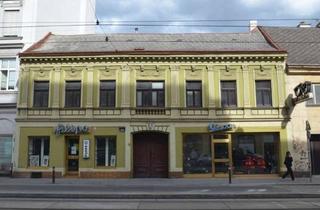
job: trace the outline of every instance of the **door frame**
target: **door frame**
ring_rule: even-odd
[[[65,174],[74,174],[78,175],[79,173],[79,169],[80,153],[80,136],[77,136],[72,135],[68,136],[65,136]],[[78,143],[78,154],[76,158],[78,161],[78,170],[76,171],[69,171],[68,163],[69,157],[68,152],[68,148],[69,144],[68,144],[70,139],[77,139]]]
[[[232,167],[233,164],[232,159],[232,147],[231,134],[229,133],[214,133],[216,134],[211,134],[211,146],[212,164],[212,177],[224,177],[228,176],[228,172],[224,173],[216,173],[215,170],[215,163],[228,163],[229,166],[227,167]],[[228,158],[219,158],[215,159],[215,155],[214,148],[216,143],[227,143],[228,145]],[[226,138],[214,138],[215,135],[221,135],[228,137]]]
[[[134,175],[134,135],[136,134],[151,133],[155,133],[162,134],[167,136],[167,140],[168,152],[167,150],[168,158],[168,179],[170,176],[170,137],[169,132],[155,131],[138,131],[134,132],[131,132],[130,139],[130,147],[131,145],[130,152],[131,152],[130,159],[130,168],[131,168],[130,172],[130,176],[131,178],[135,178]]]

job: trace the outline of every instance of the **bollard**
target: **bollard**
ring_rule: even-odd
[[[53,166],[52,171],[52,184],[55,184],[55,166]]]
[[[229,184],[233,183],[232,182],[232,168],[230,167],[228,167],[228,172],[229,180]]]
[[[10,166],[10,177],[13,178],[13,163],[11,163]]]

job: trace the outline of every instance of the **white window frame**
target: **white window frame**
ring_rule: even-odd
[[[320,106],[320,102],[318,103],[316,103],[317,99],[316,98],[315,86],[319,86],[320,88],[320,83],[312,83],[311,88],[313,94],[313,98],[308,100],[306,103],[306,106]]]
[[[5,71],[7,71],[6,86],[5,90],[1,90],[2,82],[2,72],[0,75],[0,91],[16,91],[17,89],[17,81],[18,77],[17,66],[16,58],[0,58],[0,72]],[[16,72],[16,75],[14,89],[9,89],[9,81],[11,72]],[[4,60],[8,60],[9,61],[7,66],[3,68],[3,66],[2,64]],[[15,67],[10,67],[9,62],[10,64],[10,60],[14,60],[15,62]]]
[[[44,154],[44,141],[47,139],[43,138],[35,140],[35,137],[31,137],[30,139],[29,137],[29,154],[28,163],[29,167],[48,167],[49,165],[49,154],[47,155]],[[34,155],[30,154],[30,147],[33,147],[33,143],[36,141],[41,141],[40,156],[40,160],[38,160],[38,165],[36,166],[32,166],[31,163],[31,159],[30,157]],[[50,138],[48,138],[49,140],[49,151],[50,149]]]

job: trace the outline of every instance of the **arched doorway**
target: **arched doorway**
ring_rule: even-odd
[[[133,134],[133,177],[138,178],[168,178],[168,134],[163,133],[159,132],[141,132]]]

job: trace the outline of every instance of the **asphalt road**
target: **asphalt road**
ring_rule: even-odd
[[[222,209],[220,210],[229,209],[235,209],[239,210],[244,209],[253,209],[257,210],[262,209],[266,210],[267,209],[297,209],[301,210],[306,209],[320,209],[320,199],[252,199],[248,200],[240,199],[227,199],[215,200],[203,199],[199,200],[195,199],[182,199],[178,200],[174,199],[166,200],[162,199],[145,200],[141,199],[137,200],[124,200],[86,199],[22,199],[12,198],[8,199],[0,198],[0,209],[5,209],[9,210],[16,209],[31,209],[29,210],[44,209],[55,210],[59,209],[63,210],[66,209],[70,210],[87,209],[103,210],[108,209],[121,210],[128,209],[139,209],[144,210],[148,209],[183,210],[188,210],[192,209],[196,210],[209,209]]]

